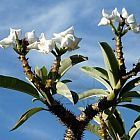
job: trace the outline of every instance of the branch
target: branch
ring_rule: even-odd
[[[41,93],[42,91],[47,95],[48,99],[46,98],[44,102],[49,109],[49,110],[52,114],[57,116],[62,123],[68,127],[72,127],[73,124],[77,124],[78,121],[77,120],[75,115],[68,110],[61,104],[60,103],[60,102],[55,100],[52,96],[50,92],[50,89],[45,86],[47,85],[44,85],[37,79],[35,75],[32,71],[31,68],[28,63],[28,59],[23,55],[21,55],[20,54],[19,59],[22,63],[23,67],[25,73],[29,79],[36,87]],[[55,66],[54,68],[56,68]],[[51,103],[50,101],[51,99]]]
[[[114,101],[108,101],[107,98],[105,98],[101,100],[98,103],[92,104],[86,107],[86,109],[82,112],[81,112],[80,116],[77,117],[77,119],[79,122],[76,127],[76,124],[74,124],[74,127],[70,128],[68,128],[65,135],[65,139],[63,140],[81,140],[82,136],[83,137],[85,129],[86,129],[86,127],[88,124],[93,118],[94,117],[101,112],[102,112],[107,109],[111,107],[116,105],[116,102]]]
[[[138,73],[139,71],[140,73],[140,62],[138,62],[132,70],[126,73],[126,75],[122,77],[125,81],[126,80],[132,77],[132,76],[136,76]]]

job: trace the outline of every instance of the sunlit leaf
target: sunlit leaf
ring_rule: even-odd
[[[79,100],[93,97],[95,96],[96,97],[107,96],[108,94],[105,90],[101,89],[92,89],[87,91],[86,91],[82,93],[78,94],[79,98]]]
[[[140,77],[138,77],[132,80],[127,83],[126,84],[122,89],[119,96],[121,97],[122,96],[126,96],[124,95],[128,93],[126,92],[128,92],[137,86],[140,85]]]
[[[106,70],[103,69],[98,67],[93,67],[85,66],[81,68],[81,70],[90,76],[97,80],[101,83],[110,91],[112,90],[110,83],[109,85],[109,80]]]
[[[134,122],[134,124],[129,131],[128,136],[129,134],[130,140],[134,140],[133,139],[136,135],[138,132],[139,130],[140,132],[140,114]]]
[[[119,79],[119,68],[117,60],[113,51],[111,47],[105,42],[100,42],[100,46],[103,54],[105,66],[108,74],[110,83],[113,88],[115,88],[116,85]]]
[[[61,65],[59,69],[59,73],[61,77],[60,78],[73,66],[79,63],[87,60],[88,58],[81,55],[72,55],[74,56],[70,56],[69,58],[63,60],[60,65]]]
[[[33,108],[29,110],[20,117],[20,118],[15,125],[10,131],[12,131],[16,129],[20,126],[32,116],[36,113],[43,110],[47,110],[41,107],[36,107],[38,108]]]
[[[39,94],[38,93],[35,89],[36,88],[31,87],[33,86],[28,83],[19,79],[13,77],[0,75],[0,87],[14,90],[19,91],[24,93],[28,93],[27,94],[32,96],[36,98],[39,98]]]
[[[68,86],[65,84],[61,82],[57,82],[56,89],[57,87],[57,93],[61,95],[62,95],[68,99],[73,103],[75,104],[78,100],[78,95],[74,92],[69,90]]]

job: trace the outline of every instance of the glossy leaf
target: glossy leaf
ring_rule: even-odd
[[[89,123],[86,128],[86,130],[87,130],[96,135],[100,137],[101,138],[103,138],[99,132],[100,132],[100,126],[98,125],[93,124]]]
[[[16,129],[20,126],[32,116],[36,113],[43,110],[47,110],[46,109],[39,107],[35,108],[33,108],[29,110],[21,116],[17,123],[15,125],[10,131],[12,131]]]
[[[127,92],[123,94],[122,98],[140,98],[140,91],[129,91],[131,92]]]
[[[105,110],[103,114],[102,113],[102,118],[103,116],[104,120],[106,120],[108,127],[110,131],[109,131],[112,137],[117,140],[116,138],[118,134],[121,138],[124,134],[125,136],[125,132],[124,121],[123,121],[119,111],[114,107],[113,108]]]
[[[110,83],[109,85],[109,80],[106,70],[103,69],[98,67],[93,67],[85,66],[81,68],[81,70],[90,76],[97,80],[101,83],[110,91],[112,90]]]
[[[118,120],[116,116],[113,114],[113,115],[109,117],[108,122],[109,120],[111,127],[112,125],[112,128],[116,134],[120,135],[118,136],[123,136],[125,133],[124,129],[121,124]]]
[[[124,104],[122,105],[117,105],[119,106],[128,108],[138,112],[140,112],[140,106],[139,105],[131,104]]]
[[[74,56],[70,56],[69,58],[63,60],[60,65],[61,65],[59,69],[59,74],[62,76],[60,78],[73,66],[79,63],[87,60],[88,58],[81,55],[72,55]]]
[[[130,140],[134,140],[133,139],[138,132],[139,130],[140,132],[140,114],[134,122],[134,124],[129,131],[128,136],[129,134]]]
[[[111,47],[105,42],[100,42],[100,46],[103,54],[105,66],[108,74],[110,83],[113,88],[115,88],[116,85],[119,79],[119,68],[117,60],[113,51]]]
[[[140,77],[138,77],[132,80],[127,83],[126,84],[122,89],[120,95],[119,94],[120,98],[122,96],[126,96],[124,95],[128,93],[126,92],[128,92],[137,86],[140,85]]]
[[[61,82],[57,82],[56,89],[57,87],[57,93],[61,95],[62,95],[68,99],[73,103],[75,104],[78,100],[78,97],[76,93],[72,91],[70,91],[67,85]]]
[[[109,133],[113,139],[114,140],[118,140],[118,138],[117,134],[112,126],[110,121],[106,121],[108,127]]]
[[[39,95],[35,88],[31,87],[33,86],[28,83],[19,79],[13,77],[0,75],[0,87],[14,90],[19,91],[24,93],[28,93],[27,94],[32,96],[36,98],[39,98]]]
[[[82,93],[78,94],[79,98],[79,100],[84,99],[90,98],[95,96],[96,97],[107,96],[108,94],[105,90],[101,89],[93,89],[86,91]]]

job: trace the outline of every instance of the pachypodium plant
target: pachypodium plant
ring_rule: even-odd
[[[133,14],[129,15],[125,8],[122,9],[121,15],[115,7],[111,14],[107,13],[103,8],[102,13],[102,18],[98,25],[106,25],[110,26],[113,32],[116,49],[114,53],[113,49],[105,42],[99,42],[104,58],[105,68],[84,66],[80,69],[101,83],[106,87],[102,89],[91,89],[79,94],[74,91],[69,89],[67,85],[68,82],[73,82],[69,79],[64,79],[63,76],[73,66],[88,59],[87,57],[80,55],[73,55],[68,58],[64,59],[61,57],[69,51],[73,51],[79,48],[78,44],[82,39],[75,36],[73,26],[60,33],[53,33],[54,37],[50,39],[46,39],[45,34],[41,33],[40,37],[37,37],[34,30],[26,33],[22,38],[21,29],[14,29],[10,28],[10,32],[9,36],[0,41],[0,46],[3,48],[12,47],[18,55],[18,59],[21,61],[26,77],[29,82],[26,82],[17,78],[8,76],[0,75],[0,87],[16,90],[31,95],[34,101],[38,100],[45,104],[46,108],[42,107],[38,107],[30,109],[23,114],[12,129],[12,131],[16,129],[32,116],[41,110],[48,111],[57,117],[61,123],[63,123],[67,127],[64,137],[65,140],[81,140],[83,137],[86,129],[97,135],[102,139],[107,140],[132,140],[140,129],[140,116],[138,116],[129,132],[126,132],[122,117],[117,106],[124,107],[140,112],[140,106],[132,103],[134,98],[140,98],[140,91],[134,89],[135,87],[140,85],[140,77],[138,74],[140,71],[140,63],[138,60],[134,67],[129,71],[127,71],[125,61],[123,54],[123,50],[122,39],[129,31],[133,31],[135,33],[140,33],[140,26],[137,22]],[[44,65],[42,68],[36,67],[34,69],[29,65],[28,58],[25,56],[33,49],[45,54],[51,53],[56,58],[49,71]],[[62,95],[70,100],[74,104],[88,98],[97,97],[99,99],[97,103],[93,103],[82,109],[80,115],[77,116],[67,109],[59,100],[55,98],[56,94]],[[99,125],[91,124],[92,120],[96,121]],[[126,102],[132,102],[131,104]]]

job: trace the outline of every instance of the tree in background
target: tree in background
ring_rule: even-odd
[[[125,61],[123,54],[122,38],[130,31],[136,33],[140,33],[140,26],[137,22],[133,14],[129,15],[125,8],[122,9],[121,15],[115,7],[111,14],[106,12],[103,8],[102,13],[103,16],[98,26],[106,25],[110,26],[114,35],[113,39],[116,47],[114,52],[107,42],[99,42],[100,47],[104,58],[105,68],[97,67],[82,66],[81,70],[101,83],[106,87],[103,89],[91,89],[82,93],[77,93],[68,88],[67,83],[72,82],[70,79],[64,79],[63,77],[71,67],[79,63],[87,60],[88,58],[81,55],[73,55],[68,58],[64,59],[61,57],[69,51],[73,51],[79,48],[78,44],[82,39],[75,36],[73,26],[60,33],[53,33],[54,37],[51,39],[46,39],[44,33],[41,33],[40,37],[36,37],[34,30],[26,33],[24,37],[21,38],[21,29],[10,29],[10,33],[9,36],[0,41],[0,47],[5,48],[12,46],[15,51],[18,55],[18,57],[21,62],[24,72],[29,83],[16,78],[0,75],[0,87],[11,89],[26,93],[33,97],[33,102],[37,100],[45,104],[46,108],[38,107],[30,109],[23,114],[12,129],[11,131],[16,129],[32,116],[41,110],[48,111],[57,117],[62,124],[66,126],[67,130],[64,136],[64,140],[81,140],[84,135],[84,131],[87,129],[104,140],[132,140],[140,129],[140,116],[138,115],[131,129],[127,133],[118,107],[125,107],[140,112],[140,106],[133,103],[133,99],[140,98],[140,92],[134,88],[140,85],[140,77],[138,74],[140,71],[140,61],[137,61],[133,68],[129,71],[127,71]],[[54,62],[49,70],[44,66],[41,68],[35,66],[34,71],[29,64],[28,59],[26,56],[33,49],[45,54],[51,53],[55,57]],[[67,109],[56,97],[56,95],[60,96],[62,95],[70,100],[74,104],[88,98],[97,97],[98,101],[97,103],[91,104],[86,107],[80,107],[81,113],[77,116]],[[97,121],[98,125],[92,124],[91,120]]]

